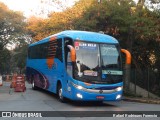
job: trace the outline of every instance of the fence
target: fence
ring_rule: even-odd
[[[130,86],[129,86],[132,92],[132,94],[134,94],[136,96],[140,95],[140,93],[141,91],[141,94],[142,92],[141,96],[143,96],[145,95],[142,95],[143,94],[148,94],[144,97],[148,97],[149,98],[155,96],[160,98],[160,77],[159,73],[157,69],[153,70],[149,68],[143,70],[131,69],[131,75],[130,84],[131,82]]]

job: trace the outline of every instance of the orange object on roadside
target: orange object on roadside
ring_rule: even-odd
[[[19,75],[16,77],[15,88],[14,86],[15,92],[24,92],[26,89],[24,77],[25,76]]]

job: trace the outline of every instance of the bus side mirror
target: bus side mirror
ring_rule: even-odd
[[[125,49],[121,49],[121,53],[122,51],[126,56],[126,64],[130,65],[131,63],[131,55],[129,51]]]
[[[71,55],[70,53],[71,58],[70,58],[72,62],[76,62],[76,52],[74,47],[70,45],[68,45],[66,46],[70,49]]]
[[[121,53],[122,51],[126,56],[125,69],[124,83],[125,89],[124,87],[125,91],[128,91],[130,87],[129,88],[130,84],[130,77],[131,63],[131,56],[130,52],[124,49],[121,49]]]

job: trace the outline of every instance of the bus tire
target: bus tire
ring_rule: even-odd
[[[58,85],[57,94],[60,101],[64,103],[66,100],[64,96],[62,95],[63,91],[62,90],[62,86],[60,82]]]
[[[35,81],[33,77],[32,78],[32,88],[33,90],[37,90],[38,88],[39,87],[35,86]]]

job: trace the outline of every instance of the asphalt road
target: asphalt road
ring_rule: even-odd
[[[55,116],[54,119],[62,120],[65,119],[73,119],[75,120],[84,119],[83,115],[86,113],[86,114],[90,114],[90,117],[87,117],[87,119],[95,119],[98,117],[98,119],[106,119],[106,117],[99,117],[98,116],[99,114],[107,112],[110,113],[110,111],[118,111],[115,115],[119,118],[113,117],[107,117],[107,120],[113,119],[118,120],[120,120],[135,119],[135,117],[129,116],[131,117],[125,117],[124,118],[123,113],[118,116],[119,111],[155,111],[160,111],[160,105],[158,104],[152,104],[133,102],[123,101],[123,100],[119,102],[106,102],[99,104],[101,103],[89,102],[79,102],[67,101],[67,103],[61,103],[58,99],[56,95],[45,91],[43,90],[33,90],[31,89],[31,85],[27,84],[26,83],[27,88],[26,92],[15,92],[9,88],[10,83],[4,81],[3,86],[0,87],[0,111],[20,111],[24,112],[25,111],[29,111],[33,112],[34,111],[39,112],[43,112],[46,116],[47,112],[44,111],[51,111],[47,114],[58,114],[58,117]],[[152,119],[159,120],[160,118],[154,118],[148,117],[150,118],[144,118],[143,116],[143,119],[149,120]],[[82,116],[73,117],[71,116],[72,112],[75,116],[75,113],[79,115],[81,114]],[[3,119],[11,119],[13,120],[13,118],[0,118],[0,120]],[[53,119],[50,117],[46,117],[42,119]],[[152,114],[155,112],[147,112],[147,114],[151,113]],[[136,119],[137,120],[141,120],[142,118],[136,118]],[[18,118],[14,118],[15,120],[20,119]],[[89,113],[85,112],[89,110]],[[29,118],[32,119],[37,119],[35,118]],[[59,111],[63,111],[64,112],[59,112]],[[28,118],[24,118],[22,119],[26,119]],[[62,117],[59,116],[62,115]],[[42,118],[37,118],[40,119]],[[97,113],[97,117],[96,116]]]

